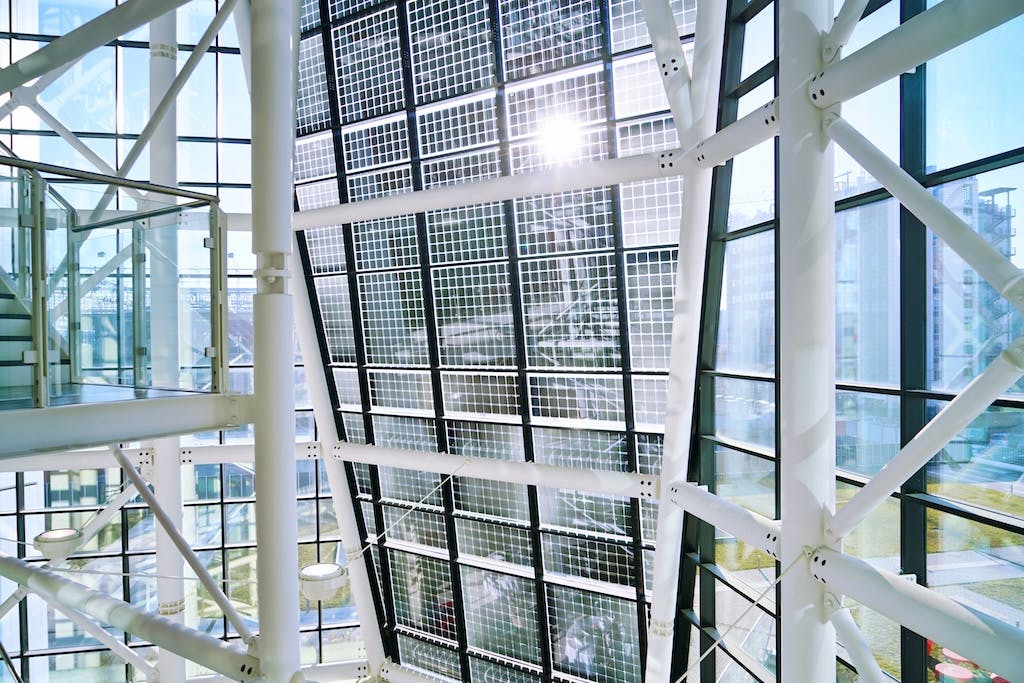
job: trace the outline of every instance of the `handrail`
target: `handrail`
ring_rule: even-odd
[[[25,160],[7,156],[0,156],[0,164],[42,173],[46,173],[99,183],[110,184],[128,188],[208,202],[215,204],[219,203],[219,198],[215,196],[141,181],[136,181],[49,164]]]
[[[76,233],[89,231],[94,229],[124,224],[167,215],[179,213],[183,210],[208,206],[208,202],[204,200],[197,200],[189,203],[163,207],[147,211],[133,212],[123,216],[117,216],[87,224],[76,226],[70,230]]]

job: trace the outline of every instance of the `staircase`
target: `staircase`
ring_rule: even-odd
[[[33,372],[33,362],[25,363],[26,353],[33,351],[31,324],[31,315],[26,305],[12,292],[4,281],[0,278],[0,410],[7,408],[25,407],[25,401],[32,398]],[[59,363],[53,363],[51,367],[51,385],[55,387],[66,385],[69,381],[70,363],[66,353],[61,352]]]

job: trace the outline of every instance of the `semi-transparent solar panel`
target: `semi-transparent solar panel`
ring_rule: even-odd
[[[429,452],[436,452],[437,448],[435,420],[417,417],[374,415],[372,421],[374,431],[375,443],[380,446]],[[396,494],[391,496],[399,499],[414,502],[420,501],[419,497],[403,497]],[[436,497],[432,494],[429,503]],[[413,490],[408,496],[416,495]],[[437,475],[426,475],[435,478]],[[436,501],[431,504],[441,504]]]
[[[358,271],[388,269],[407,268],[419,265],[419,258],[415,217],[410,215],[352,223],[356,254],[356,267]]]
[[[433,506],[440,510],[443,501],[439,486],[441,479],[440,475],[431,473],[399,468],[381,466],[378,469],[382,499]],[[380,416],[374,416],[374,423],[375,432],[377,431]],[[402,444],[397,447],[407,447]]]
[[[591,430],[547,428],[535,427],[533,433],[535,461],[543,463],[563,467],[585,470],[598,470],[625,471],[629,469],[626,435],[620,432]]]
[[[457,477],[455,489],[456,507],[460,510],[497,519],[505,519],[529,521],[529,513],[527,489],[524,485],[466,477]]]
[[[408,160],[409,156],[408,137],[408,125],[405,115],[397,115],[345,128],[342,132],[346,172],[353,172],[373,167],[393,164]]]
[[[451,582],[448,564],[444,561],[394,549],[387,551],[390,561],[392,590],[394,597],[396,618],[399,624],[435,636],[452,640],[456,639],[454,606],[451,595]]]
[[[663,249],[652,252],[630,252],[626,254],[626,283],[629,318],[630,347],[633,370],[668,370],[671,344],[674,287],[677,275],[677,253],[675,249]]]
[[[442,372],[441,378],[445,415],[451,417],[459,417],[474,416],[484,418],[498,416],[517,416],[519,412],[518,377],[512,373]]]
[[[627,586],[635,586],[634,552],[628,543],[619,543],[548,533],[543,533],[542,538],[545,571],[554,574]]]
[[[623,244],[628,247],[669,244],[676,244],[678,240],[683,190],[682,177],[670,177],[627,183],[620,186],[620,203]],[[670,118],[658,118],[621,125],[617,129],[619,156],[624,157],[657,152],[678,147],[677,133]]]
[[[343,427],[344,425],[346,441],[352,443],[364,444],[367,442],[363,415],[354,413],[342,413]]]
[[[373,370],[368,373],[371,409],[375,411],[390,412],[413,412],[433,414],[433,400],[430,373],[426,371],[403,370],[399,371],[383,370]]]
[[[372,492],[372,486],[369,465],[362,463],[353,463],[352,467],[355,478],[357,495],[370,495]],[[367,506],[372,510],[373,505],[365,502],[360,504],[365,513]],[[372,519],[372,517],[368,518],[364,519]]]
[[[403,635],[398,635],[398,644],[402,665],[420,671],[428,677],[443,681],[458,681],[462,679],[460,667],[459,656],[457,652],[439,645]]]
[[[422,162],[422,173],[423,187],[427,188],[480,181],[498,177],[501,172],[499,152],[494,148],[429,160]]]
[[[610,0],[611,30],[611,46],[613,51],[617,52],[651,44],[640,0]],[[680,37],[693,33],[696,16],[696,0],[670,0]]]
[[[314,279],[314,284],[322,316],[326,340],[331,363],[354,363],[356,359],[354,336],[352,321],[349,287],[345,276],[331,276]]]
[[[647,53],[616,60],[613,66],[614,98],[615,116],[619,119],[665,110],[670,107],[662,82],[662,77],[654,53]]]
[[[330,127],[330,116],[323,50],[323,42],[320,36],[313,36],[300,42],[298,60],[297,97],[296,109],[297,115],[297,133],[303,135]]]
[[[340,205],[340,198],[337,178],[332,178],[327,180],[310,183],[298,186],[295,189],[299,209],[303,211],[332,206]]]
[[[307,30],[319,25],[321,22],[319,6],[319,0],[302,0],[300,8],[300,31],[304,32]]]
[[[304,230],[311,269],[313,273],[319,275],[345,272],[347,268],[346,262],[343,231],[341,226],[327,226]]]
[[[358,372],[355,368],[333,368],[333,375],[339,402],[341,409],[345,409],[357,411],[361,409],[362,406]]]
[[[453,266],[434,269],[432,273],[434,301],[441,362],[445,366],[481,365],[486,366],[514,366],[515,350],[512,326],[511,297],[506,263],[486,263],[481,264]]]
[[[602,30],[598,0],[563,0],[539,4],[530,0],[510,0],[501,4],[502,48],[507,77],[512,80],[551,71],[595,58],[600,55]]]
[[[337,175],[332,135],[328,133],[310,136],[296,140],[294,170],[296,183],[328,177]]]
[[[530,534],[529,529],[474,520],[458,518],[456,522],[460,556],[481,558],[494,562],[503,562],[532,568],[533,562]]]
[[[605,82],[599,69],[589,68],[568,76],[561,75],[536,82],[531,82],[509,89],[506,96],[507,102],[508,134],[511,139],[539,135],[550,138],[554,134],[570,133],[584,126],[606,121],[608,116]]]
[[[397,9],[392,6],[343,24],[333,30],[339,105],[342,122],[350,122],[392,112],[404,106],[404,95]]]
[[[658,510],[659,503],[649,500],[640,500],[641,530],[641,537],[644,543],[654,543],[656,539]]]
[[[491,85],[493,81],[493,55],[490,44],[490,32],[488,5],[485,0],[470,0],[454,3],[443,0],[409,0],[408,7],[416,101],[422,103],[448,97]]]
[[[436,106],[418,109],[417,121],[420,151],[424,157],[495,143],[498,141],[495,94],[491,92],[481,96],[468,97],[442,103]]]
[[[331,19],[340,19],[359,11],[377,4],[380,0],[329,0],[329,10]]]
[[[364,501],[360,501],[359,505],[366,525],[367,537],[366,542],[372,536],[374,540],[376,544],[377,516],[375,507],[372,503]],[[378,560],[378,549],[372,546],[371,551],[375,564]],[[366,486],[366,493],[368,494],[370,490],[370,486],[369,479],[367,479]]]
[[[627,537],[631,535],[634,530],[629,498],[562,489],[540,488],[538,492],[542,524],[565,529]]]
[[[641,663],[638,642],[637,610],[635,604],[626,600],[561,586],[549,586],[549,617],[553,663],[558,670],[600,683],[635,683],[641,680]]]
[[[461,573],[468,645],[473,648],[532,663],[540,663],[536,598],[532,582],[522,578],[487,570],[462,566]]]
[[[419,272],[414,270],[368,273],[359,275],[359,292],[362,312],[366,358],[369,364],[416,365],[426,365],[428,360],[426,337],[424,332],[422,291]]]
[[[444,517],[438,513],[415,510],[385,504],[382,509],[389,542],[396,541],[443,549],[447,546]]]
[[[618,311],[614,256],[610,254],[590,254],[577,256],[521,261],[522,300],[526,322],[528,364],[533,367],[589,368],[613,368],[621,366],[618,326]]]
[[[506,254],[505,221],[503,208],[500,202],[480,205],[427,212],[426,217],[431,264],[439,264],[504,258]]]
[[[459,420],[449,420],[447,423],[448,449],[451,454],[458,455],[522,462],[525,458],[522,428],[518,426]]]
[[[610,249],[614,244],[615,224],[611,192],[606,187],[557,194],[515,199],[515,217],[520,256],[528,256],[564,252]]]
[[[542,679],[537,675],[481,659],[475,658],[470,658],[471,680],[476,681],[482,681],[488,683],[540,683]]]
[[[357,201],[396,194],[413,190],[411,166],[406,165],[351,176],[347,178],[349,201]]]
[[[638,434],[634,437],[636,441],[637,467],[639,473],[659,475],[661,471],[664,438],[663,434]]]
[[[545,169],[603,159],[608,157],[608,131],[603,126],[573,132],[571,148],[565,148],[562,142],[556,148],[556,152],[552,154],[552,142],[544,137],[514,143],[510,145],[511,170],[513,174],[529,173]]]
[[[531,410],[535,423],[562,425],[568,420],[572,425],[590,423],[594,426],[619,426],[624,420],[624,402],[622,388],[622,378],[618,376],[596,376],[557,374],[532,374],[528,377],[530,388]]]
[[[664,431],[665,423],[666,398],[668,383],[668,379],[666,375],[633,375],[633,392],[634,419],[638,430],[653,431]]]

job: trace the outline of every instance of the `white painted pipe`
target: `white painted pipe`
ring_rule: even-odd
[[[843,594],[932,641],[951,645],[960,654],[987,670],[998,674],[1016,683],[1024,683],[1024,631],[996,618],[970,608],[947,597],[898,575],[873,567],[864,561],[827,548],[816,550],[809,563],[812,574],[831,591]]]
[[[687,151],[683,159],[684,164],[693,164],[701,168],[711,168],[723,164],[743,152],[777,135],[779,130],[779,113],[778,100],[773,100],[700,142],[697,146]]]
[[[870,0],[845,0],[824,41],[822,60],[826,64],[831,62],[840,55],[841,49],[847,44],[862,16]]]
[[[841,608],[834,610],[828,617],[836,631],[839,642],[843,644],[860,680],[866,683],[893,683],[891,679],[881,670],[875,657],[863,634],[854,621],[848,608]]]
[[[938,4],[915,16],[873,42],[817,74],[807,87],[807,94],[816,106],[826,108],[847,101],[968,41],[1024,13],[1024,4],[1016,0],[944,0]]]
[[[436,678],[405,667],[388,660],[380,669],[380,678],[388,683],[436,683]]]
[[[686,131],[689,136],[693,133],[693,108],[691,100],[691,74],[679,36],[679,31],[671,4],[668,0],[639,0],[639,5],[644,17],[675,125],[679,131]],[[684,147],[697,141],[679,137]]]
[[[822,112],[811,104],[803,87],[821,67],[821,38],[833,17],[832,2],[817,0],[778,0],[779,89],[778,256],[778,387],[781,524],[781,564],[793,569],[782,576],[779,613],[787,616],[781,622],[781,667],[788,681],[836,682],[834,629],[824,616],[822,586],[812,579],[801,559],[805,548],[824,545],[824,518],[835,506],[835,287],[833,155],[822,125]]]
[[[98,641],[113,653],[145,675],[146,680],[157,681],[160,677],[155,669],[141,654],[113,636],[101,626],[76,610],[51,600],[46,601],[56,610],[64,615],[82,630]],[[164,677],[164,680],[183,680],[183,677],[175,679]],[[174,655],[182,661],[180,656]]]
[[[237,681],[253,681],[260,678],[259,660],[246,653],[244,649],[198,631],[173,622],[59,576],[50,571],[19,559],[0,554],[0,575],[28,588],[50,602],[74,609],[100,622],[125,631],[176,653]]]
[[[129,0],[71,31],[0,71],[0,92],[7,92],[83,56],[101,46],[148,23],[158,17],[186,4],[187,0]]]
[[[1016,339],[979,375],[953,399],[933,418],[877,473],[833,516],[826,529],[828,544],[833,544],[851,531],[868,515],[984,411],[1024,374],[1024,335]]]
[[[112,450],[115,458],[126,475],[132,482],[139,495],[147,504],[155,519],[165,530],[168,536],[211,596],[225,614],[228,620],[236,629],[244,642],[249,643],[254,635],[248,628],[230,600],[224,594],[219,585],[196,555],[187,541],[182,535],[141,476],[119,447],[113,446]]]
[[[373,589],[362,549],[362,543],[348,480],[342,462],[333,456],[322,459],[331,489],[332,504],[339,524],[342,543],[345,549],[351,590],[359,621],[370,670],[377,671],[384,664],[385,656],[373,595]],[[336,416],[331,402],[325,373],[317,370],[326,366],[320,350],[308,292],[300,285],[294,298],[295,327],[304,361],[312,370],[306,373],[307,385],[313,407],[318,434],[337,443]],[[297,249],[289,257],[290,269],[297,273],[302,271]]]
[[[131,257],[132,251],[131,245],[126,245],[108,261],[91,275],[80,282],[79,287],[79,296],[83,297],[94,289],[100,283],[115,271],[126,261]],[[58,320],[68,313],[68,302],[66,298],[51,309],[51,320]]]
[[[780,528],[779,523],[741,506],[694,484],[683,481],[675,481],[669,487],[668,500],[678,507],[723,530],[778,560]]]
[[[666,156],[682,158],[682,150],[672,150],[661,154],[648,154],[622,158],[595,161],[583,164],[434,188],[295,213],[293,221],[294,229],[298,230],[327,225],[334,225],[502,200],[678,175],[685,169]]]
[[[826,116],[827,133],[912,213],[944,241],[998,292],[1004,296],[1020,311],[1024,312],[1024,273],[958,216],[863,136],[840,116],[830,114]]]
[[[249,1],[235,2],[233,13],[234,22],[239,45],[239,50],[248,92],[252,96],[252,62],[251,53],[252,47],[251,43],[252,25],[251,9]]]
[[[424,452],[342,442],[335,445],[332,450],[335,457],[343,461],[402,468],[448,475],[455,474],[461,476],[544,487],[585,491],[638,498],[650,498],[658,496],[658,476],[624,472],[574,469],[538,463],[516,462],[431,452],[426,458]]]

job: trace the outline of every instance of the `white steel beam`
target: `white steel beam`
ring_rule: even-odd
[[[634,473],[568,468],[537,463],[517,462],[430,452],[428,457],[421,451],[407,450],[341,442],[335,444],[332,450],[335,458],[341,461],[402,468],[434,473],[478,478],[496,481],[648,499],[659,496],[659,480],[657,476]]]
[[[342,544],[345,550],[351,590],[360,624],[370,668],[375,672],[383,665],[385,656],[372,585],[363,553],[362,543],[348,479],[342,462],[334,457],[326,457],[323,462],[331,489],[332,504],[339,524]],[[313,405],[315,421],[319,434],[328,436],[334,443],[339,440],[336,418],[331,401],[324,369],[327,365],[320,350],[310,300],[310,294],[303,285],[299,285],[294,299],[295,327],[306,368],[307,388]],[[303,270],[297,247],[289,257],[290,270],[297,273]]]
[[[831,591],[847,596],[884,616],[933,641],[953,645],[957,652],[985,669],[1017,683],[1024,681],[1024,631],[994,617],[961,604],[941,594],[893,573],[873,567],[865,561],[827,548],[820,548],[814,551],[809,563],[811,573]]]
[[[779,545],[780,527],[779,523],[710,492],[705,488],[683,481],[675,481],[668,487],[668,500],[676,506],[725,531],[769,555],[775,560],[779,560]]]
[[[835,683],[835,633],[825,614],[823,586],[813,579],[802,559],[805,547],[818,547],[825,544],[824,520],[835,504],[835,273],[832,151],[823,129],[823,114],[807,97],[806,84],[821,69],[822,38],[834,14],[830,0],[778,0],[778,17],[780,130],[779,137],[778,259],[779,353],[778,372],[779,448],[782,566],[793,568],[781,579],[781,671],[786,680]]]
[[[825,69],[816,72],[816,76],[807,85],[807,93],[817,107],[826,108],[851,99],[964,43],[1024,13],[1024,4],[1018,0],[944,0],[938,4],[913,17],[883,36]]]
[[[844,646],[849,657],[857,672],[859,679],[865,683],[893,683],[891,679],[882,671],[870,648],[848,609],[837,606],[831,613],[829,619],[835,629],[839,642]],[[829,596],[829,600],[834,600],[833,596]]]
[[[846,0],[836,17],[824,41],[822,56],[822,61],[827,64],[835,60],[840,54],[843,47],[847,44],[862,16],[870,0]]]
[[[388,660],[380,669],[379,674],[380,679],[388,683],[435,683],[437,679],[433,677],[406,667]]]
[[[826,130],[830,137],[845,150],[896,198],[904,206],[945,242],[1018,310],[1024,314],[1024,273],[983,237],[876,147],[839,115],[831,113],[826,115]]]
[[[697,365],[709,225],[713,163],[699,165],[711,155],[698,150],[704,146],[698,143],[686,154],[698,164],[687,169],[683,176],[684,193],[679,236],[679,259],[674,299],[670,362],[666,408],[666,426],[661,473],[669,481],[687,478],[694,403],[697,383]],[[727,4],[724,0],[706,0],[697,4],[694,56],[696,78],[689,93],[674,89],[670,76],[662,73],[666,94],[674,102],[673,111],[684,106],[692,110],[690,119],[674,120],[679,140],[689,145],[715,137],[720,141],[733,133],[716,132],[719,90]],[[670,677],[677,601],[684,512],[666,499],[667,491],[660,492],[653,573],[652,601],[645,672],[647,683],[667,683]],[[659,61],[671,60],[672,47],[661,54],[656,46],[678,43],[678,35],[666,36],[669,27],[647,17],[647,24]],[[643,7],[663,15],[669,2],[660,0],[661,10],[654,10],[653,0]],[[725,130],[742,130],[734,124]]]
[[[181,464],[186,465],[202,464],[239,463],[253,463],[255,459],[255,450],[253,444],[225,444],[221,445],[187,446],[179,448],[179,459]],[[323,448],[319,442],[294,443],[294,451],[296,460],[302,460],[321,457]]]
[[[0,575],[33,591],[49,602],[72,608],[102,623],[128,632],[161,647],[172,651],[215,671],[238,681],[254,681],[260,679],[260,662],[242,648],[196,630],[185,627],[67,579],[41,567],[32,565],[20,559],[0,554]]]
[[[5,437],[0,443],[0,458],[39,452],[58,451],[179,434],[184,434],[221,429],[253,422],[252,399],[251,395],[226,395],[206,394],[164,398],[153,398],[53,407],[43,411],[32,409],[0,411],[0,431]]]
[[[47,44],[35,52],[0,70],[0,92],[11,91],[31,80],[80,58],[95,49],[185,4],[189,0],[129,0]]]
[[[19,472],[57,470],[100,469],[118,466],[109,448],[79,450],[56,451],[4,458],[0,458],[0,472]],[[151,461],[151,449],[125,449],[125,453],[136,466],[141,466]]]
[[[256,292],[254,299],[254,376],[257,418],[255,425],[255,450],[257,557],[257,584],[261,658],[265,683],[288,683],[300,676],[299,601],[296,472],[295,459],[289,456],[295,444],[293,304],[289,289],[288,254],[292,251],[293,163],[296,101],[295,77],[299,31],[298,3],[273,0],[253,0],[251,22],[253,219],[252,248],[257,257]]]
[[[844,537],[957,435],[990,406],[992,402],[1024,375],[1024,336],[1017,338],[934,417],[877,473],[831,518],[826,527],[826,535],[829,542],[834,543]]]
[[[693,134],[693,109],[691,97],[691,74],[679,36],[679,29],[675,19],[672,6],[665,0],[640,0],[639,5],[645,21],[662,77],[662,81],[677,130],[686,131],[688,136]],[[694,144],[698,140],[680,136],[679,140],[684,147]]]
[[[334,681],[355,681],[364,680],[368,683],[373,680],[366,678],[369,673],[369,669],[365,660],[354,660],[345,662],[304,666],[302,670],[305,680],[311,683],[317,681],[325,682]],[[215,675],[186,679],[186,683],[227,683],[235,679],[222,676]]]
[[[160,677],[157,671],[141,654],[113,636],[104,628],[77,610],[61,604],[50,598],[44,597],[44,601],[56,610],[63,614],[83,631],[98,641],[113,653],[142,673],[148,681],[158,681]],[[164,676],[164,680],[182,680],[180,679],[169,679]]]
[[[90,292],[105,279],[113,273],[126,261],[132,256],[132,248],[130,244],[123,248],[98,269],[79,284],[79,296],[83,297]],[[66,297],[51,310],[51,319],[55,321],[68,314],[68,301]]]

